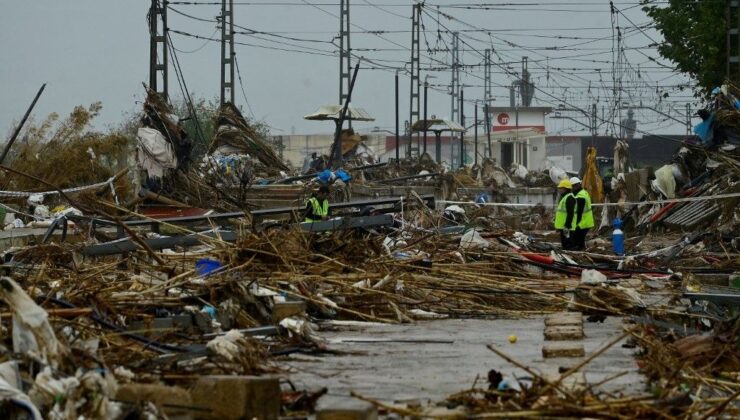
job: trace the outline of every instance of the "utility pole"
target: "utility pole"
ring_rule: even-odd
[[[398,167],[400,161],[399,150],[400,146],[399,141],[399,71],[397,68],[395,75],[395,145],[396,149],[395,152],[396,166]]]
[[[492,157],[491,144],[491,127],[489,123],[489,114],[488,110],[489,104],[492,98],[492,93],[491,54],[492,53],[491,49],[486,49],[485,52],[484,75],[484,109],[485,133],[487,137],[487,144],[488,150],[487,155],[490,159]]]
[[[590,121],[592,141],[591,147],[595,147],[595,139],[597,132],[597,105],[598,104],[594,103],[592,105]]]
[[[740,1],[736,0],[728,1],[726,12],[726,22],[727,30],[726,45],[727,57],[726,74],[728,79],[737,83],[740,79]]]
[[[459,111],[458,105],[460,86],[459,61],[459,36],[458,32],[452,32],[452,48],[451,55],[452,53],[451,61],[452,59],[451,67],[452,71],[451,80],[451,106],[450,121],[456,121],[459,117],[458,113]]]
[[[691,135],[692,123],[691,105],[688,101],[685,106],[686,110],[686,135],[689,136]]]
[[[478,164],[478,103],[476,100],[474,110],[474,165],[477,166]]]
[[[420,35],[421,3],[417,3],[413,5],[412,13],[411,50],[411,66],[410,89],[410,112],[409,125],[412,126],[415,122],[419,120],[420,114]],[[409,133],[409,142],[408,153],[410,158],[413,155],[419,156],[419,138],[417,132],[417,145],[413,145],[410,132]]]
[[[221,85],[220,104],[223,105],[227,102],[234,104],[234,55],[234,38],[233,15],[233,0],[222,0],[222,10],[220,18],[221,30]]]
[[[151,4],[148,15],[150,38],[150,63],[149,88],[153,91],[160,94],[166,101],[168,98],[168,64],[167,25],[167,9],[164,0],[151,0]]]
[[[464,128],[465,127],[464,106],[464,91],[460,88],[459,107],[459,114],[460,122],[459,120],[460,125]],[[460,133],[459,156],[459,161],[460,161],[459,165],[461,168],[464,167],[464,141],[465,133],[464,131]],[[453,146],[454,150],[454,142],[452,142]]]
[[[348,92],[351,75],[351,58],[350,35],[350,0],[340,0],[340,30],[339,34],[340,42],[340,61],[339,68],[340,72],[339,85],[339,105],[344,104]]]
[[[428,127],[426,127],[428,119],[428,85],[429,87],[428,80],[428,75],[425,76],[424,89],[423,114],[423,118],[425,126],[423,133],[423,153],[427,153],[427,135]]]

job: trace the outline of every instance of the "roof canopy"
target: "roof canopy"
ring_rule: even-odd
[[[309,120],[339,120],[343,105],[325,105],[320,107],[311,114],[304,116],[304,119]],[[371,116],[363,109],[349,106],[345,118],[346,120],[361,121],[373,121],[376,119]]]
[[[428,119],[426,120],[419,120],[414,123],[411,128],[412,132],[436,131],[465,132],[465,128],[458,123],[449,120],[443,119]]]

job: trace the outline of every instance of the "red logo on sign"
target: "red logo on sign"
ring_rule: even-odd
[[[510,118],[508,114],[504,113],[500,113],[497,118],[497,121],[502,125],[507,125],[509,122]]]

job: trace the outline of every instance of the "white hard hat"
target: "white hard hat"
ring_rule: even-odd
[[[570,178],[570,183],[573,184],[580,184],[581,182],[581,180],[577,177],[574,177]]]

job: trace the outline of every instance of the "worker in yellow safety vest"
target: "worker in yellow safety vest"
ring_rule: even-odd
[[[577,250],[585,250],[585,242],[588,231],[594,227],[594,219],[591,198],[588,192],[582,187],[580,178],[573,177],[569,180],[572,185],[572,193],[576,200],[575,225],[575,229],[573,237],[573,247]]]
[[[319,188],[318,192],[313,194],[307,201],[304,213],[304,222],[314,222],[328,219],[329,213],[329,203],[328,199],[329,191],[329,187],[324,185]]]
[[[562,249],[567,250],[573,249],[573,243],[571,238],[572,232],[575,228],[575,212],[576,200],[571,191],[572,186],[569,180],[565,179],[558,184],[559,199],[554,218],[554,227],[560,234]]]

